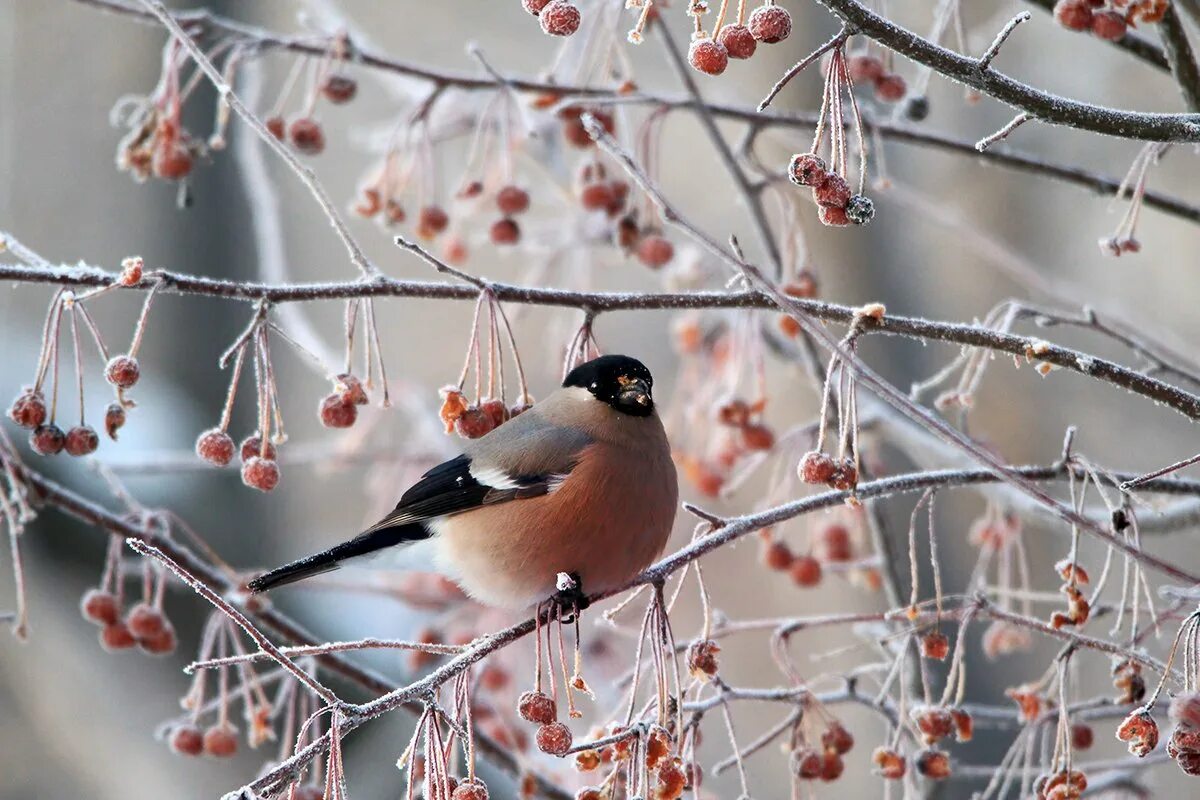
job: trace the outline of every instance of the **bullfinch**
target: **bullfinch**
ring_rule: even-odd
[[[560,572],[573,576],[577,592],[592,594],[618,589],[642,571],[662,552],[671,532],[678,503],[677,477],[664,428],[653,403],[651,374],[638,359],[607,354],[570,370],[560,389],[479,439],[468,441],[462,454],[433,468],[404,493],[393,512],[351,540],[263,574],[248,583],[250,591],[259,592],[338,568],[347,562],[439,572],[455,580],[471,597],[489,606],[522,609],[555,597],[563,589],[555,583]]]

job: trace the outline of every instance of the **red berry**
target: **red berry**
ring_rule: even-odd
[[[81,456],[88,455],[96,451],[99,441],[97,433],[92,427],[85,425],[73,426],[67,433],[64,446],[67,453],[72,456]]]
[[[832,206],[822,206],[819,211],[819,219],[824,225],[829,226],[840,227],[850,225],[851,222],[847,214],[846,209]]]
[[[1093,18],[1093,10],[1089,0],[1059,0],[1053,11],[1055,19],[1061,26],[1074,31],[1085,31],[1091,29]]]
[[[888,748],[879,747],[873,752],[872,759],[876,773],[885,779],[896,780],[902,779],[906,772],[906,762],[901,754]]]
[[[278,140],[283,141],[286,135],[286,125],[284,119],[279,116],[272,116],[265,120],[265,125],[268,131]]]
[[[579,193],[580,205],[587,210],[606,210],[615,201],[611,186],[606,182],[595,182],[583,186]]]
[[[126,413],[124,407],[118,403],[112,403],[106,408],[104,425],[106,433],[112,440],[117,440],[117,431],[123,427],[126,421]]]
[[[552,698],[543,692],[537,691],[528,691],[521,694],[518,700],[518,712],[522,719],[537,724],[545,725],[555,722],[557,718],[556,702]]]
[[[936,631],[928,633],[922,637],[920,643],[922,655],[927,658],[937,660],[943,660],[948,656],[949,650],[949,641],[945,634]]]
[[[809,484],[827,484],[832,477],[836,469],[836,465],[832,457],[820,451],[809,451],[803,457],[800,463],[798,471],[802,481]]]
[[[559,111],[559,116],[563,121],[563,133],[568,143],[578,148],[584,149],[594,146],[594,142],[581,120],[582,113],[586,110],[593,116],[606,133],[612,135],[615,130],[615,118],[611,112],[596,108],[586,109],[576,106],[570,106]]]
[[[308,117],[301,117],[292,121],[288,128],[288,135],[293,146],[302,153],[309,155],[317,155],[321,153],[326,145],[322,127],[315,119]]]
[[[653,269],[658,269],[670,262],[673,257],[674,249],[671,242],[660,234],[651,234],[642,238],[637,247],[637,258],[644,265]]]
[[[849,529],[843,524],[833,523],[822,528],[819,534],[819,542],[821,546],[824,560],[830,562],[846,562],[852,559],[852,543]]]
[[[261,456],[269,460],[275,460],[277,457],[276,449],[270,441],[266,442],[264,450],[261,434],[257,432],[243,440],[240,446],[240,456],[243,462],[248,461],[251,457]]]
[[[27,389],[14,400],[8,412],[11,419],[20,426],[29,429],[34,429],[43,424],[47,417],[47,410],[42,393],[31,389]]]
[[[834,750],[826,750],[822,757],[822,764],[820,778],[822,781],[829,782],[835,781],[840,777],[844,770],[844,762],[840,755]]]
[[[322,423],[325,427],[336,428],[349,428],[355,423],[357,416],[357,407],[355,403],[346,399],[343,395],[335,393],[323,398],[319,408],[319,416]]]
[[[499,190],[496,197],[496,205],[500,212],[506,216],[511,216],[525,212],[529,208],[530,200],[528,192],[514,185],[506,185]]]
[[[572,743],[572,734],[567,726],[559,722],[553,722],[548,724],[541,725],[538,729],[535,737],[538,748],[543,752],[553,755],[563,756],[570,748]],[[562,0],[554,0],[555,4]]]
[[[717,41],[726,49],[729,58],[738,59],[749,59],[754,55],[757,45],[757,41],[748,27],[738,24],[729,24],[722,27],[717,37]]]
[[[852,55],[847,58],[847,69],[849,76],[854,83],[863,84],[874,83],[884,76],[885,70],[883,62],[879,57],[865,53]]]
[[[254,456],[245,461],[241,471],[243,483],[248,486],[258,489],[264,492],[269,492],[275,488],[280,478],[280,472],[277,462],[271,459]]]
[[[136,645],[136,640],[125,624],[117,622],[102,628],[100,635],[100,643],[105,650],[111,652],[132,648]]]
[[[783,542],[776,540],[772,540],[763,548],[762,558],[765,565],[771,570],[780,571],[789,570],[794,560],[794,557],[789,547]]]
[[[481,437],[491,431],[494,427],[491,416],[478,407],[470,406],[455,421],[454,426],[457,433],[464,438],[473,439]]]
[[[156,633],[150,636],[138,638],[138,644],[141,650],[150,655],[169,655],[175,651],[178,641],[174,628],[168,622]]]
[[[799,748],[792,752],[789,760],[791,768],[794,774],[801,779],[812,780],[818,778],[822,774],[823,762],[822,754],[812,748]]]
[[[728,65],[729,55],[724,45],[709,38],[705,37],[693,41],[689,47],[688,58],[690,64],[696,70],[709,75],[719,75],[723,73]]]
[[[1088,725],[1084,723],[1072,723],[1071,730],[1072,747],[1077,750],[1087,750],[1094,744],[1094,733],[1092,728]]]
[[[805,153],[801,154],[794,154],[791,159],[788,172],[790,180],[797,185],[814,187],[823,182],[827,173],[826,165],[823,159],[812,153]]]
[[[748,27],[754,38],[765,43],[771,44],[779,42],[785,39],[791,34],[792,22],[790,14],[785,8],[775,5],[773,0],[768,0],[768,3],[755,9],[751,14],[748,20]]]
[[[493,398],[481,401],[480,406],[480,410],[490,419],[493,428],[498,427],[510,418],[510,414],[508,409],[502,400]]]
[[[176,140],[170,141],[164,140],[155,146],[152,153],[152,170],[157,177],[169,180],[179,180],[190,174],[193,162],[191,154],[187,148]]]
[[[1100,11],[1093,15],[1091,26],[1092,33],[1099,38],[1110,41],[1119,41],[1126,35],[1127,25],[1125,18],[1121,13],[1114,11]]]
[[[445,230],[449,222],[449,216],[440,206],[430,205],[422,208],[418,213],[417,234],[423,238],[433,238]]]
[[[106,626],[114,624],[119,620],[120,611],[117,599],[113,593],[94,588],[87,591],[83,596],[81,602],[81,613],[86,620],[93,623]]]
[[[456,786],[451,796],[450,800],[489,800],[489,793],[486,785],[476,778],[474,782],[465,782]]]
[[[357,83],[354,79],[343,75],[333,74],[327,76],[321,87],[321,92],[331,103],[338,104],[347,103],[355,97],[357,92]]]
[[[819,584],[822,578],[822,567],[820,561],[811,555],[806,555],[795,558],[791,565],[789,573],[793,581],[800,587],[810,588]]]
[[[770,428],[761,424],[747,424],[741,430],[742,440],[748,450],[755,451],[769,450],[774,446],[775,438]]]
[[[120,355],[111,358],[106,367],[106,378],[108,382],[122,389],[129,389],[138,382],[140,375],[140,368],[136,359],[127,355]]]
[[[200,458],[211,465],[221,467],[228,465],[232,460],[235,450],[235,444],[232,438],[225,432],[216,427],[201,434],[196,441],[195,450]]]
[[[505,217],[498,220],[491,225],[489,232],[489,236],[494,244],[503,246],[516,244],[520,239],[520,229],[517,223],[510,218]]]
[[[691,675],[705,682],[709,682],[712,677],[716,675],[719,669],[719,662],[717,654],[722,650],[717,643],[710,639],[694,641],[689,647],[687,653],[688,668]]]
[[[145,602],[140,602],[131,608],[126,616],[125,623],[133,636],[138,639],[148,638],[159,634],[167,625],[167,620],[161,611],[150,604]]]
[[[905,97],[907,90],[907,85],[905,80],[900,74],[884,74],[874,84],[875,97],[880,101],[890,103],[897,102]]]
[[[181,724],[173,729],[170,733],[168,741],[170,747],[176,754],[191,756],[198,756],[202,753],[204,748],[203,735],[199,727],[193,724]]]
[[[553,0],[543,6],[538,15],[543,32],[549,35],[560,36],[569,36],[575,33],[580,25],[581,17],[579,9],[567,0]]]
[[[550,0],[522,0],[523,8],[529,13],[537,17]]]
[[[468,259],[469,251],[466,242],[461,238],[457,236],[450,236],[445,239],[442,248],[442,259],[447,263],[454,265],[461,265]]]
[[[237,739],[232,727],[226,725],[216,725],[206,730],[203,735],[203,751],[210,756],[222,758],[234,756],[238,748]]]
[[[852,192],[847,182],[839,174],[828,172],[822,182],[813,188],[813,198],[820,206],[829,206],[844,209],[850,199]]]
[[[56,425],[52,423],[39,426],[33,431],[30,437],[30,444],[33,450],[41,455],[54,455],[62,451],[65,445],[65,433]]]
[[[928,778],[936,780],[944,779],[950,776],[951,772],[949,757],[945,752],[936,750],[924,750],[917,756],[916,765],[918,772]]]

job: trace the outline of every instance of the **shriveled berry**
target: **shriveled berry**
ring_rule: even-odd
[[[717,674],[719,667],[718,654],[721,649],[717,642],[710,639],[694,641],[688,648],[687,661],[690,674],[695,678],[706,683]]]
[[[105,650],[111,652],[133,648],[136,644],[136,640],[126,625],[121,622],[117,622],[103,627],[100,634],[100,643]]]
[[[66,435],[57,425],[51,423],[38,426],[30,435],[30,445],[35,452],[41,455],[55,455],[62,451],[65,445]]]
[[[278,140],[283,141],[286,135],[286,124],[284,120],[281,116],[273,116],[265,119],[265,126],[270,133]]]
[[[44,398],[41,392],[31,389],[27,389],[14,400],[8,412],[11,419],[20,426],[32,430],[43,424],[47,417],[47,410]]]
[[[451,795],[451,800],[489,800],[489,794],[487,786],[477,778],[470,782],[464,782],[455,787]]]
[[[554,722],[542,725],[538,728],[535,739],[539,750],[548,754],[560,756],[565,754],[570,749],[572,742],[572,734],[567,726],[559,722]],[[554,0],[555,4],[562,0]]]
[[[300,117],[292,121],[288,127],[288,136],[293,146],[302,153],[309,155],[319,155],[325,148],[325,139],[322,127],[315,119],[308,117]]]
[[[818,217],[823,225],[834,227],[843,227],[851,224],[845,208],[829,206],[822,206],[819,210]]]
[[[520,227],[513,219],[506,217],[493,222],[489,230],[489,236],[492,242],[497,245],[504,246],[513,245],[519,242],[521,234]]]
[[[456,432],[464,438],[473,439],[482,437],[494,429],[491,416],[476,406],[469,406],[455,422],[454,427]]]
[[[801,460],[798,471],[802,482],[810,484],[827,484],[831,479],[836,469],[836,464],[833,458],[824,452],[814,450],[806,453]]]
[[[729,55],[724,45],[710,38],[705,37],[693,41],[689,47],[688,60],[692,67],[698,71],[710,75],[721,75],[728,66]]]
[[[822,757],[822,765],[821,769],[820,780],[827,782],[831,782],[836,780],[841,776],[844,771],[844,762],[840,755],[834,750],[826,750]]]
[[[199,756],[204,750],[203,734],[197,725],[186,723],[174,727],[169,734],[168,743],[172,751],[180,755]]]
[[[1170,718],[1184,725],[1200,729],[1200,693],[1190,692],[1177,695],[1171,699],[1168,711]]]
[[[116,623],[119,619],[120,611],[116,596],[112,593],[96,588],[86,591],[81,600],[81,613],[86,620],[95,624],[107,626]]]
[[[813,780],[821,776],[823,765],[822,754],[813,748],[798,748],[792,752],[789,758],[789,764],[794,775],[799,778],[807,780]]]
[[[861,84],[873,83],[883,76],[886,71],[882,60],[877,56],[867,53],[860,53],[847,56],[847,70],[850,78],[854,83]]]
[[[820,560],[810,555],[804,555],[795,558],[790,567],[789,573],[793,581],[800,587],[810,588],[819,584],[822,579],[823,571]]]
[[[319,416],[322,423],[325,427],[336,428],[349,428],[355,423],[357,416],[357,405],[353,402],[346,399],[342,394],[335,393],[329,395],[323,399],[319,407]]]
[[[903,778],[906,772],[906,763],[903,757],[899,752],[883,747],[877,747],[872,754],[872,761],[875,773],[886,779],[893,780],[898,780]]]
[[[155,176],[167,180],[179,180],[190,174],[193,164],[192,156],[187,147],[177,141],[164,141],[153,149],[151,167]]]
[[[497,398],[486,399],[481,401],[479,406],[482,412],[488,416],[492,424],[493,428],[498,427],[509,419],[509,410],[503,401]]]
[[[522,0],[522,5],[527,12],[535,16],[539,15],[542,9],[547,5],[550,0]]]
[[[265,444],[265,450],[263,440],[260,433],[256,432],[243,440],[239,448],[241,460],[244,462],[256,456],[260,456],[270,460],[275,460],[277,457],[276,447],[268,440]]]
[[[716,40],[726,49],[729,58],[736,59],[750,59],[754,54],[758,43],[753,34],[747,26],[738,24],[727,24],[720,29]]]
[[[822,182],[813,188],[813,198],[819,205],[845,209],[852,193],[848,183],[840,175],[827,171]]]
[[[207,729],[203,735],[203,747],[204,753],[210,756],[221,758],[232,757],[237,751],[238,747],[236,735],[231,727],[227,725],[216,725]]]
[[[949,641],[947,636],[941,632],[933,631],[923,636],[920,641],[921,653],[926,658],[937,660],[943,660],[948,656],[949,650]]]
[[[522,719],[537,724],[548,724],[554,722],[557,718],[557,711],[555,701],[549,696],[543,692],[537,691],[528,691],[521,694],[518,700],[518,712]]]
[[[243,483],[246,485],[264,492],[268,492],[274,489],[280,480],[280,470],[276,461],[258,456],[254,456],[244,462],[241,471]]]
[[[79,425],[71,428],[66,434],[64,448],[69,455],[78,457],[91,454],[98,448],[99,440],[97,433],[93,428],[87,425]]]
[[[750,14],[747,25],[755,39],[770,44],[777,43],[785,39],[790,35],[792,27],[792,21],[790,13],[784,8],[775,4],[773,0],[769,0],[766,4],[757,8]]]
[[[1091,29],[1093,18],[1093,10],[1091,0],[1060,0],[1056,4],[1053,11],[1055,20],[1062,26],[1072,31],[1085,31]]]
[[[548,35],[559,36],[570,36],[578,30],[581,20],[580,10],[568,0],[552,0],[541,9],[538,15],[542,30]]]
[[[514,185],[508,185],[501,188],[496,195],[496,206],[504,216],[511,216],[525,212],[530,204],[529,194],[523,189]]]
[[[437,205],[429,205],[419,209],[417,225],[417,234],[423,238],[429,239],[435,237],[446,229],[449,223],[449,217],[446,211]]]
[[[140,368],[137,359],[128,355],[118,355],[109,360],[106,366],[105,376],[109,383],[122,389],[129,389],[138,382],[140,375]]]
[[[861,225],[868,223],[873,219],[875,212],[873,201],[864,195],[856,194],[850,197],[847,202],[845,208],[845,212],[848,219],[854,224]]]
[[[917,756],[916,765],[918,772],[925,777],[936,780],[945,779],[951,775],[951,767],[949,757],[947,753],[937,750],[924,750]]]
[[[139,639],[151,637],[161,632],[167,624],[166,618],[160,610],[148,603],[140,602],[131,608],[126,616],[125,623],[134,637]]]
[[[791,181],[797,185],[815,187],[824,181],[827,170],[825,161],[815,154],[811,153],[793,154],[789,165],[788,174]]]
[[[216,427],[202,433],[196,441],[195,450],[200,458],[211,465],[221,467],[228,465],[234,456],[235,444],[232,438],[225,432]]]
[[[637,247],[637,257],[642,264],[653,269],[658,269],[670,262],[674,254],[674,248],[671,242],[660,234],[651,234],[642,238]]]
[[[1110,41],[1118,41],[1125,37],[1127,30],[1127,25],[1124,15],[1115,11],[1099,11],[1093,15],[1091,26],[1092,34],[1099,38]]]
[[[337,104],[343,104],[349,102],[356,96],[358,85],[356,80],[347,76],[338,74],[330,74],[323,82],[320,90],[324,97],[332,103]]]
[[[891,73],[883,76],[876,81],[874,85],[875,97],[882,102],[893,103],[904,98],[907,92],[907,85],[905,79],[899,74]]]
[[[116,440],[118,430],[122,428],[126,421],[126,413],[124,407],[118,403],[112,403],[106,408],[104,425],[106,433],[112,440]]]

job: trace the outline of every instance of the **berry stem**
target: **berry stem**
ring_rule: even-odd
[[[85,416],[84,383],[82,359],[75,309],[76,304],[71,302],[69,320],[72,340],[75,370],[79,402],[79,417],[81,426],[86,424]]]
[[[162,281],[158,281],[152,286],[147,295],[144,302],[135,327],[133,337],[128,355],[132,358],[136,357],[144,336],[149,311],[159,290],[163,285]]]

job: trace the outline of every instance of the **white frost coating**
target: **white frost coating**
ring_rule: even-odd
[[[1095,360],[1091,357],[1082,354],[1076,357],[1076,365],[1080,371],[1089,375],[1095,366]]]

